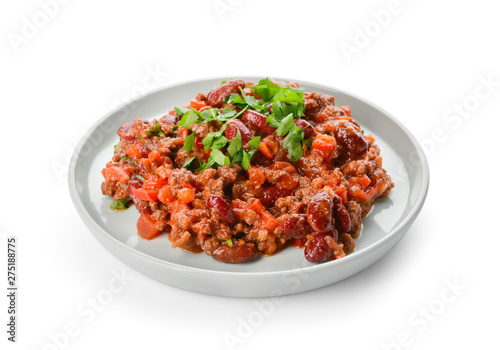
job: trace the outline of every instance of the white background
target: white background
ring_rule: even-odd
[[[241,337],[235,349],[279,348],[296,349],[330,348],[349,349],[387,349],[498,348],[499,285],[498,280],[499,231],[492,223],[498,207],[498,140],[500,96],[499,8],[491,1],[402,1],[395,10],[389,1],[268,1],[260,0],[138,1],[70,1],[55,8],[52,0],[3,2],[0,9],[1,39],[1,206],[0,285],[6,286],[6,236],[17,235],[19,242],[18,344],[6,342],[7,299],[0,298],[0,349],[227,349],[224,333]],[[431,184],[427,202],[415,223],[395,249],[370,268],[340,283],[315,291],[288,297],[246,334],[241,334],[241,322],[259,313],[255,300],[215,297],[188,292],[158,283],[126,267],[98,244],[75,212],[67,191],[67,167],[73,148],[86,130],[103,115],[138,91],[151,70],[158,70],[158,86],[200,77],[253,75],[290,77],[334,86],[365,97],[395,115],[425,146],[431,171]],[[124,267],[133,278],[93,316],[87,303],[108,288],[108,284]],[[377,24],[374,13],[393,12],[383,25]],[[446,111],[461,105],[468,109],[466,118]],[[341,45],[352,45],[356,53],[344,54]],[[454,293],[446,287],[452,282],[461,286]],[[480,79],[493,81],[489,90]],[[69,325],[71,337],[61,335]],[[362,41],[360,31],[371,35]],[[430,308],[427,318],[422,314]]]

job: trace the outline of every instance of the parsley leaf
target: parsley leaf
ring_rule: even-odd
[[[251,149],[258,149],[260,146],[260,141],[261,137],[259,136],[254,136],[248,143]]]
[[[185,142],[183,148],[185,150],[188,152],[192,151],[195,143],[195,136],[194,132],[190,134],[185,138]]]
[[[132,199],[129,197],[123,199],[119,199],[113,202],[110,206],[111,209],[121,210],[126,209],[130,206]]]
[[[227,123],[222,126],[220,130],[216,132],[212,132],[206,135],[202,142],[204,146],[205,151],[207,151],[211,148],[214,141],[219,139],[222,135],[227,127]],[[223,146],[219,147],[222,148]]]
[[[290,113],[289,115],[282,120],[277,129],[277,135],[279,136],[283,136],[287,134],[295,126],[295,122],[293,116],[294,115]]]
[[[147,134],[147,135],[154,136],[162,137],[166,137],[166,136],[161,129],[161,125],[158,123],[156,123],[148,129]]]
[[[146,177],[145,179],[142,175],[138,174],[136,174],[134,175],[136,179],[140,180],[142,182],[146,181]]]
[[[225,165],[225,160],[226,162],[225,155],[219,150],[215,149],[214,151],[213,149],[210,155],[210,159],[211,157],[215,163],[221,166]]]
[[[267,78],[259,81],[259,84],[255,86],[249,86],[249,88],[255,90],[259,96],[261,96],[266,102],[271,100],[275,96],[278,91],[282,89],[282,88]]]
[[[190,126],[193,123],[198,121],[200,119],[199,118],[198,114],[192,111],[189,112],[185,114],[184,114],[182,118],[178,124],[180,126],[186,127],[187,129],[191,129]]]
[[[207,121],[217,120],[217,116],[221,113],[219,113],[219,109],[215,108],[211,108],[211,109],[206,110],[201,113],[204,120]]]
[[[238,128],[235,138],[232,140],[227,149],[227,150],[231,157],[232,156],[240,149],[242,148],[242,138],[240,132]]]
[[[211,147],[209,147],[213,150],[214,149],[220,149],[224,147],[227,144],[228,140],[225,136],[222,135],[213,141]]]
[[[189,108],[181,107],[176,107],[174,108],[178,117],[182,116],[186,113],[190,111],[190,109]]]
[[[192,158],[187,159],[183,165],[182,167],[192,171],[195,171],[200,168],[201,164],[199,159],[195,157],[190,157]]]
[[[298,161],[302,157],[303,153],[302,147],[303,133],[299,128],[295,126],[287,135],[283,141],[283,147],[288,150],[290,157],[291,161]]]
[[[242,168],[247,171],[249,169],[250,163],[251,158],[249,154],[243,150],[241,164]]]
[[[122,157],[118,160],[123,160],[130,164],[135,165],[136,167],[137,163],[130,158],[131,157],[125,156],[123,157]]]
[[[114,152],[117,153],[120,149],[120,148],[119,144],[115,144],[117,145],[114,145]]]

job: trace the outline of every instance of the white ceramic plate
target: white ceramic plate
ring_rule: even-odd
[[[173,108],[187,102],[199,92],[205,93],[228,77],[186,82],[161,88],[139,99],[122,106],[102,118],[89,130],[79,143],[72,158],[69,175],[69,188],[72,199],[79,214],[91,232],[102,245],[123,262],[146,275],[167,284],[188,290],[221,296],[260,297],[298,293],[322,287],[344,279],[368,267],[388,252],[404,235],[417,216],[424,202],[428,188],[429,172],[425,157],[418,143],[405,127],[385,111],[370,102],[341,90],[307,82],[298,81],[305,91],[315,91],[334,95],[339,105],[350,105],[355,119],[360,123],[366,134],[372,134],[381,149],[384,167],[392,177],[395,187],[388,198],[378,201],[365,220],[361,237],[356,240],[356,251],[342,259],[315,265],[306,261],[302,249],[290,247],[272,257],[261,257],[245,264],[227,264],[215,261],[205,254],[192,254],[172,248],[166,234],[151,241],[142,240],[136,234],[136,224],[139,214],[134,207],[122,212],[115,212],[107,208],[113,199],[102,195],[100,187],[103,178],[100,172],[113,153],[113,147],[118,141],[117,130],[123,123],[132,121],[136,118],[147,119],[159,118]],[[246,80],[258,82],[259,77],[242,77]],[[306,278],[292,278],[297,273]],[[279,79],[286,81],[297,81],[288,79]]]

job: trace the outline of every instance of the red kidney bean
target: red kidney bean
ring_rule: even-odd
[[[198,149],[203,149],[204,147],[203,142],[202,144],[203,139],[201,137],[197,137],[196,135],[195,140],[195,147]]]
[[[309,234],[313,232],[313,230],[309,224],[307,220],[307,214],[286,214],[279,217],[278,220],[282,228],[283,232],[287,237],[296,238],[304,238]]]
[[[251,125],[252,125],[260,131],[265,134],[273,134],[276,129],[272,127],[268,124],[266,124],[266,116],[254,110],[248,110],[243,113],[242,118],[243,121]]]
[[[148,156],[151,151],[150,149],[143,144],[141,143],[136,143],[136,145],[138,148],[141,154],[141,158],[145,158],[148,157]]]
[[[352,123],[348,122],[340,122],[334,130],[334,135],[336,139],[339,150],[338,154],[347,154],[348,159],[353,159],[357,156],[364,153],[368,150],[368,144],[364,137],[362,133],[357,130]]]
[[[163,117],[164,119],[164,123],[167,125],[174,125],[178,123],[179,119],[177,115],[172,114],[168,114]]]
[[[210,209],[218,213],[220,217],[223,222],[229,225],[234,225],[236,222],[236,218],[234,213],[231,207],[225,199],[218,195],[212,194],[209,199],[207,203]]]
[[[143,187],[143,183],[140,181],[136,179],[131,179],[129,182],[128,189],[129,195],[131,199],[132,199],[139,213],[144,213],[150,215],[152,214],[152,210],[147,202],[145,202],[141,201],[134,196],[132,192],[132,189],[138,189]]]
[[[252,260],[256,258],[258,254],[257,250],[253,244],[249,243],[241,246],[235,244],[231,247],[225,244],[220,245],[214,252],[213,257],[215,260],[227,263],[240,263]]]
[[[307,139],[313,136],[315,132],[314,128],[312,127],[311,123],[301,118],[297,118],[299,119],[295,119],[295,124],[300,128],[304,130],[304,139]]]
[[[134,136],[128,134],[128,131],[134,126],[130,123],[126,123],[122,125],[117,132],[117,133],[121,139],[128,141],[130,141],[134,140]]]
[[[243,122],[238,119],[233,119],[229,121],[225,130],[225,135],[227,139],[232,140],[236,137],[237,133],[238,129],[239,130],[242,138],[242,144],[245,145],[251,140],[253,136],[254,136],[252,132]]]
[[[307,218],[309,223],[314,230],[320,232],[325,232],[333,230],[333,201],[330,195],[323,191],[317,193],[311,198],[307,208]]]
[[[269,208],[274,206],[277,199],[281,197],[284,197],[292,195],[293,191],[293,190],[281,188],[276,186],[270,186],[266,188],[265,187],[262,197],[260,198],[261,202],[264,206]]]
[[[224,103],[224,99],[229,96],[233,93],[239,93],[240,91],[239,87],[244,88],[246,83],[241,79],[237,80],[232,80],[224,84],[214,87],[207,95],[207,101],[210,106],[220,108]]]
[[[351,224],[350,217],[349,213],[342,202],[342,199],[336,193],[333,199],[334,205],[334,210],[335,226],[338,231],[342,233],[348,233],[351,229]]]
[[[317,263],[325,261],[330,259],[333,255],[334,251],[328,244],[327,240],[329,235],[326,233],[316,233],[306,244],[304,251],[305,258],[310,262]]]

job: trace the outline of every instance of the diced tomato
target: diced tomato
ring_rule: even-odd
[[[266,209],[265,208],[262,204],[260,200],[261,199],[257,199],[249,206],[249,210],[250,209],[254,211],[260,215],[265,212]]]
[[[183,180],[181,180],[181,183],[182,187],[191,189],[195,189],[195,187],[189,183]]]
[[[182,188],[177,192],[177,196],[181,202],[186,203],[186,204],[192,202],[195,198],[195,189],[189,188]]]
[[[132,144],[127,150],[126,152],[129,157],[134,160],[137,160],[141,158],[142,157],[142,153],[140,148],[136,144]]]
[[[352,116],[351,111],[350,105],[345,105],[347,106],[340,106],[341,109],[345,112],[347,116],[351,117]]]
[[[166,185],[167,181],[167,180],[160,178],[153,178],[155,179],[150,179],[145,181],[143,185],[143,186],[145,189],[153,191],[153,190],[157,191],[165,185]]]
[[[117,180],[123,183],[127,183],[129,181],[130,177],[130,173],[129,169],[121,167],[108,167],[110,168],[105,168],[101,171],[105,179],[109,179],[112,176]]]
[[[265,174],[263,170],[259,167],[254,166],[250,166],[248,170],[248,175],[249,179],[247,183],[252,186],[256,188],[264,184],[266,180]]]
[[[132,194],[138,199],[145,201],[155,201],[158,199],[157,192],[153,191],[149,191],[143,188],[132,188]]]
[[[273,157],[273,155],[271,151],[268,146],[264,143],[261,143],[259,147],[259,152],[261,152],[265,158],[270,159],[274,158]]]
[[[269,213],[267,212],[265,212],[261,214],[262,219],[262,227],[271,232],[275,230],[279,225],[279,223],[277,219]]]
[[[177,129],[178,137],[182,138],[186,138],[189,134],[189,129],[186,128],[179,125]]]
[[[336,187],[335,192],[338,196],[339,195],[343,202],[344,203],[346,203],[348,199],[347,194],[347,190],[345,186],[343,185],[339,185],[341,186]]]
[[[329,135],[321,134],[317,134],[314,138],[312,145],[313,148],[320,150],[332,150],[336,148],[336,141],[334,137]]]
[[[138,235],[142,238],[148,240],[154,239],[162,233],[162,231],[158,230],[155,226],[156,223],[148,214],[142,213],[139,219],[138,220],[137,225]]]
[[[369,177],[365,174],[363,174],[361,175],[349,178],[349,180],[348,180],[351,185],[357,184],[358,185],[363,189],[365,189],[370,185],[371,181]]]
[[[167,180],[172,172],[172,170],[168,169],[163,166],[161,166],[156,169],[156,174],[161,178],[165,180]]]
[[[172,193],[170,187],[171,186],[165,185],[167,186],[163,186],[159,191],[158,195],[158,199],[163,203],[167,205],[170,202],[176,199],[176,198]]]
[[[202,138],[196,136],[195,139],[195,147],[198,149],[203,149],[204,147],[204,146],[202,142]]]
[[[361,203],[365,203],[369,202],[369,200],[365,192],[365,191],[362,190],[358,188],[350,188],[348,194],[349,194],[349,198],[350,200],[354,200]]]
[[[190,107],[195,109],[198,110],[207,105],[205,101],[201,101],[196,99],[191,99],[190,102]]]
[[[162,159],[162,157],[159,152],[156,149],[152,151],[148,154],[148,158],[151,162],[158,161],[156,162],[161,163]]]
[[[137,162],[139,169],[141,173],[147,173],[151,171],[151,161],[147,158],[142,158],[137,161]]]

